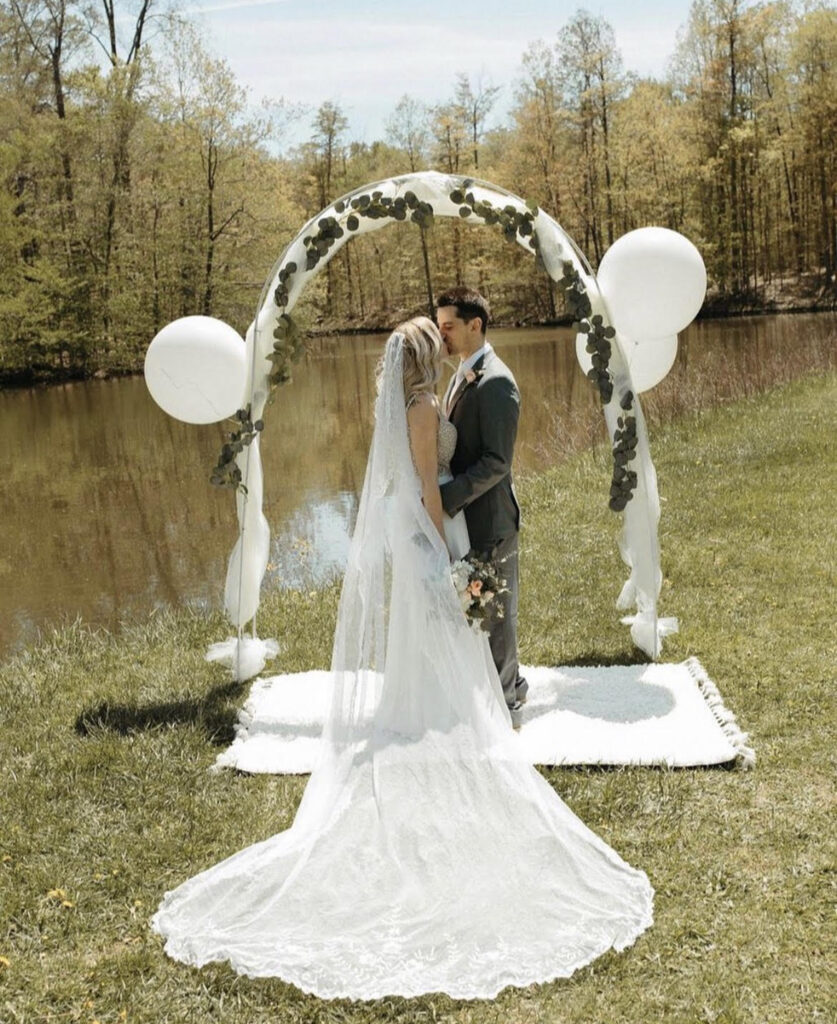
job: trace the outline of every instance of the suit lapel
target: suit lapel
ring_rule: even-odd
[[[453,390],[454,383],[456,379],[456,374],[454,373],[449,380],[444,397],[444,403],[443,407],[445,410],[445,414],[448,415],[450,398]]]
[[[449,388],[450,405],[447,412],[448,419],[450,418],[463,395],[472,385],[476,384],[479,379],[482,375],[486,354],[484,353],[471,368],[470,372],[476,376],[471,380],[463,379],[462,383],[455,393],[450,396],[450,389],[453,383],[454,377]]]

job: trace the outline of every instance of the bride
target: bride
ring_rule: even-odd
[[[398,327],[388,340],[379,370],[374,433],[340,601],[332,662],[334,689],[319,756],[291,828],[237,853],[167,893],[152,921],[169,955],[191,965],[227,960],[237,972],[255,977],[279,977],[321,997],[372,998],[442,992],[456,998],[491,998],[507,985],[523,986],[569,975],[607,950],[627,948],[652,922],[653,891],[644,872],[632,868],[578,819],[527,760],[513,731],[487,641],[467,624],[451,579],[449,543],[457,556],[468,546],[462,514],[445,522],[435,480],[437,468],[446,471],[451,449],[451,425],[438,414],[433,393],[441,371],[442,341],[433,321],[421,316]]]

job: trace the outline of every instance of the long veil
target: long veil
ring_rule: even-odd
[[[486,640],[468,627],[450,577],[448,552],[424,507],[408,440],[402,373],[402,336],[396,331],[387,342],[379,382],[374,434],[340,601],[332,661],[334,688],[319,758],[291,828],[239,852],[167,893],[151,924],[166,938],[167,953],[192,965],[227,959],[240,974],[280,977],[321,996],[363,999],[441,991],[460,998],[492,997],[508,984],[523,985],[568,975],[608,949],[626,947],[651,923],[653,892],[645,874],[630,867],[575,816],[519,751]]]

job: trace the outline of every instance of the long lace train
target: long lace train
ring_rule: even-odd
[[[465,621],[450,577],[448,552],[423,507],[407,441],[398,333],[389,339],[371,452],[342,592],[332,662],[335,684],[318,764],[309,781],[292,827],[228,858],[167,893],[152,922],[171,956],[195,966],[225,959],[241,974],[279,977],[320,996],[365,999],[439,991],[460,998],[492,997],[504,987],[564,977],[609,949],[623,950],[652,923],[653,891],[645,874],[629,866],[574,815],[520,751],[485,638],[475,635]]]
[[[195,966],[227,959],[238,972],[252,976],[278,976],[320,996],[362,999],[443,991],[456,998],[492,997],[504,987],[566,976],[610,949],[622,950],[652,923],[652,890],[645,875],[630,868],[572,813],[535,769],[505,758],[502,751],[476,751],[464,727],[410,741],[382,735],[353,760],[346,789],[317,836],[296,836],[294,828],[244,850],[168,894],[153,922],[167,938],[167,953]]]

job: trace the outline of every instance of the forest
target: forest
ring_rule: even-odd
[[[183,12],[151,0],[0,0],[0,383],[8,385],[136,372],[153,335],[171,319],[194,313],[216,316],[245,331],[270,267],[304,223],[334,199],[359,185],[425,168],[490,180],[541,206],[561,223],[595,267],[612,241],[633,228],[657,223],[683,233],[698,245],[708,268],[709,288],[704,313],[834,308],[837,301],[837,11],[830,3],[694,0],[663,79],[640,78],[625,68],[610,24],[581,9],[522,53],[520,76],[514,82],[490,83],[452,72],[448,97],[431,106],[405,94],[393,106],[384,137],[370,144],[352,142],[349,118],[335,99],[305,110],[282,101],[256,103]],[[446,220],[428,228],[404,224],[359,239],[336,255],[296,311],[308,332],[373,330],[428,308],[435,291],[453,282],[475,284],[489,297],[497,322],[525,324],[562,321],[561,294],[530,256],[489,231]],[[308,125],[307,141],[290,147],[286,140],[290,123]],[[508,115],[496,115],[500,89],[513,96]]]

